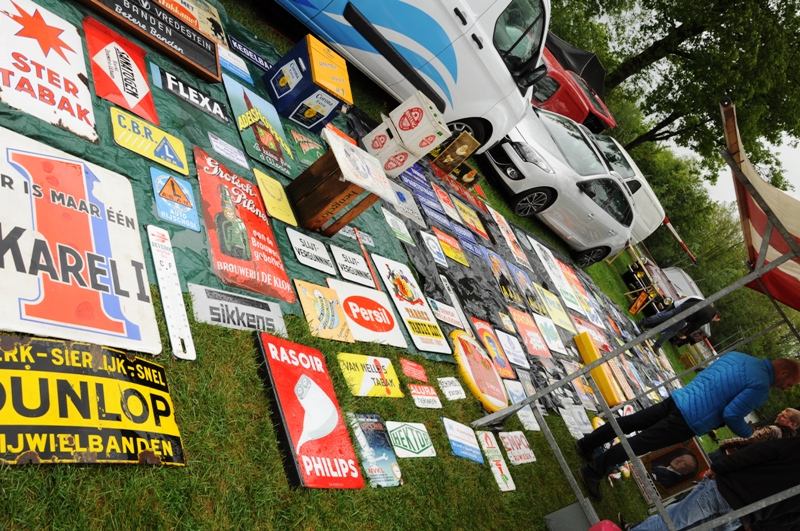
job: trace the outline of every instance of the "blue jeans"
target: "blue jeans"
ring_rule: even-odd
[[[666,509],[677,529],[679,530],[716,518],[733,510],[718,491],[716,481],[709,479],[704,479],[682,500],[670,505]],[[668,529],[659,515],[655,514],[633,528],[634,531],[667,531]],[[719,531],[733,531],[740,526],[740,521],[736,520],[727,524],[714,528]]]

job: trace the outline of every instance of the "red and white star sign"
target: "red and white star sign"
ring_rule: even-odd
[[[87,16],[83,23],[92,70],[96,94],[130,111],[159,126],[159,120],[156,110],[152,93],[148,83],[145,62],[145,50],[112,30],[96,19]]]
[[[60,17],[29,0],[0,0],[0,101],[50,123],[67,129],[76,134],[93,141],[97,139],[91,94],[89,87],[81,39],[76,27]]]

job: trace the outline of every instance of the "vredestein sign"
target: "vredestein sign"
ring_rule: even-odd
[[[82,0],[83,3],[114,21],[137,36],[184,65],[200,76],[209,81],[217,82],[221,81],[217,47],[216,43],[175,16],[152,0]]]

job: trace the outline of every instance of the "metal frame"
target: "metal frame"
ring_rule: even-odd
[[[531,405],[549,444],[566,475],[571,487],[590,522],[597,523],[597,516],[593,508],[586,500],[565,461],[558,445],[536,406],[538,400],[568,383],[615,358],[632,348],[655,336],[676,323],[754,281],[759,281],[763,276],[787,262],[800,256],[800,247],[783,224],[775,215],[755,188],[748,180],[729,152],[723,148],[722,155],[730,167],[736,180],[743,186],[766,215],[768,223],[759,251],[757,260],[750,273],[733,282],[726,287],[608,353],[593,362],[538,391],[524,400],[502,410],[485,416],[472,422],[473,429],[498,427],[512,414],[527,405]],[[699,530],[711,529],[796,495],[800,493],[799,485],[692,528]],[[590,383],[606,416],[632,464],[640,473],[643,469],[642,463],[632,450],[625,436],[593,379],[589,378]],[[767,252],[773,230],[777,231],[788,245],[789,251],[765,265]],[[669,531],[676,529],[659,496],[655,496],[656,508]],[[778,311],[799,340],[800,335],[775,300],[770,297]],[[778,325],[774,325],[746,339],[750,341]],[[698,365],[706,365],[723,354],[719,354]],[[665,381],[652,389],[664,386]]]

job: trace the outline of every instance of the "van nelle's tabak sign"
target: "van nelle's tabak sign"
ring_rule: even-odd
[[[275,396],[299,482],[302,486],[314,488],[363,488],[364,481],[348,431],[342,417],[323,354],[315,349],[278,338],[262,332],[259,338],[270,384]]]
[[[81,38],[76,27],[30,0],[0,0],[0,81],[0,101],[50,123],[64,128],[91,141],[98,140]]]
[[[161,345],[151,298],[131,185],[126,178],[0,127],[0,206],[0,321],[0,329],[95,343],[148,353],[160,353]]]
[[[129,356],[124,352],[89,344],[0,334],[0,460],[0,464],[53,463],[112,463],[184,465],[185,459],[174,409],[163,367],[144,359]]]
[[[290,283],[258,189],[256,184],[234,173],[197,146],[194,152],[203,205],[203,213],[208,234],[213,270],[223,282],[289,302],[295,302],[295,294]]]

